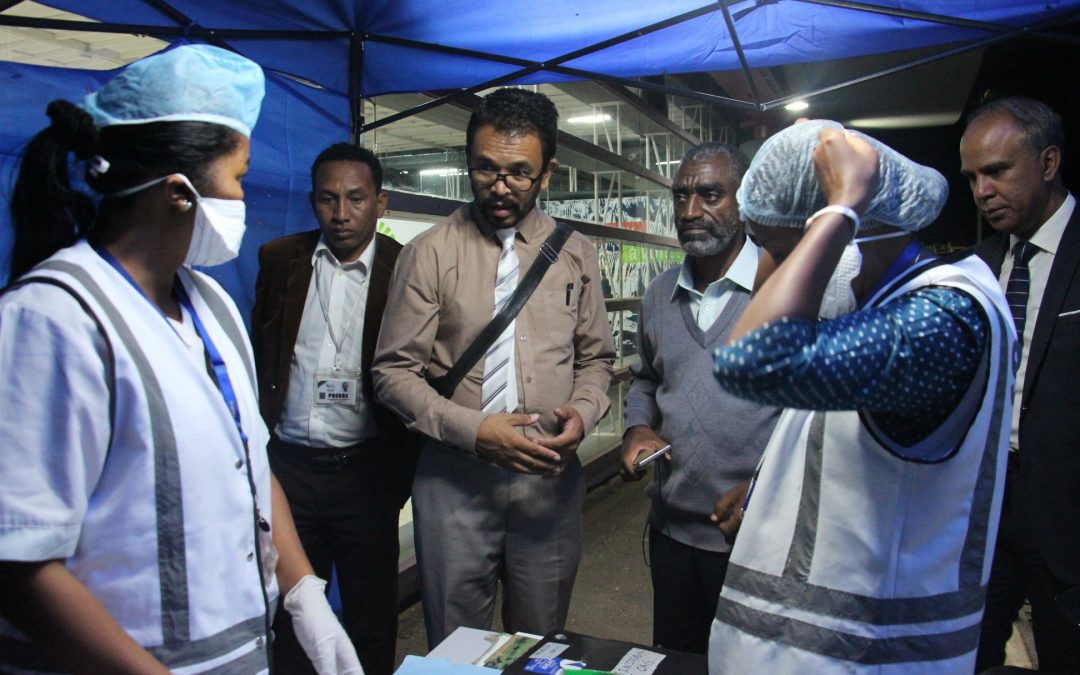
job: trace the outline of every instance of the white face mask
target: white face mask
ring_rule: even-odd
[[[195,222],[191,241],[183,264],[209,266],[221,264],[237,257],[246,228],[246,208],[243,200],[221,199],[200,196],[187,177],[182,174],[172,174],[179,176],[194,194],[196,198]],[[164,181],[169,176],[166,176],[111,194],[112,198],[131,195]]]
[[[906,230],[869,237],[853,239],[845,248],[837,265],[825,288],[818,314],[821,319],[833,319],[853,312],[858,306],[857,298],[851,284],[861,271],[862,255],[858,247],[859,243],[910,235]]]

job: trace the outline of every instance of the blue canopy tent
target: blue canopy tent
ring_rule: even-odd
[[[424,109],[492,86],[590,79],[688,97],[749,110],[766,110],[854,82],[838,82],[812,92],[791,92],[771,101],[760,98],[749,69],[936,46],[935,54],[862,78],[858,81],[1022,35],[1038,35],[1075,44],[1075,37],[1053,34],[1054,26],[1080,18],[1080,0],[979,0],[951,1],[747,0],[740,2],[673,0],[661,3],[630,3],[612,0],[551,0],[545,3],[466,3],[459,0],[245,0],[118,0],[90,5],[80,0],[49,0],[50,6],[82,14],[102,23],[69,22],[0,15],[0,25],[143,34],[174,42],[203,41],[234,49],[260,63],[268,71],[268,94],[254,137],[252,169],[246,184],[250,230],[238,261],[209,270],[230,290],[244,314],[251,306],[259,243],[311,225],[306,197],[309,164],[321,147],[391,122],[418,109],[370,122],[362,119],[362,98],[397,92],[448,92],[423,105]],[[54,97],[78,101],[112,73],[34,67],[0,61],[0,98],[5,122],[0,129],[0,208],[0,251],[11,247],[6,203],[19,146],[46,124],[45,104]],[[634,78],[667,74],[743,69],[752,95],[744,101],[680,89]],[[0,9],[16,3],[0,0]]]

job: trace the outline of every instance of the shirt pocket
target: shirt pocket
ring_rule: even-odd
[[[542,331],[546,331],[547,337],[550,345],[567,345],[572,344],[578,320],[578,298],[580,291],[577,284],[558,290],[537,289],[536,294],[541,296],[543,311],[540,318],[543,324]]]

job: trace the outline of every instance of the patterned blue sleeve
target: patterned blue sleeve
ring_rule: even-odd
[[[833,320],[818,322],[786,319],[763,326],[734,343],[715,352],[715,373],[722,386],[740,397],[790,408],[820,410],[857,410],[892,413],[917,426],[931,425],[954,407],[970,383],[982,355],[988,332],[987,318],[975,300],[962,291],[947,287],[928,287],[908,293],[882,306],[858,311]]]

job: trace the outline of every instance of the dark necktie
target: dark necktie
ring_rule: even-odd
[[[1018,341],[1022,346],[1026,319],[1026,312],[1030,286],[1030,275],[1029,262],[1033,255],[1039,250],[1037,246],[1025,241],[1019,241],[1012,248],[1013,266],[1006,287],[1006,298],[1011,310],[1018,337]]]

